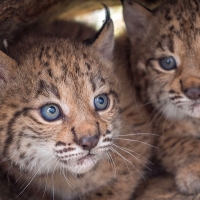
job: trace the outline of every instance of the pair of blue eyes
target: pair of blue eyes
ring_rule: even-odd
[[[62,114],[61,110],[59,106],[55,104],[48,104],[41,107],[40,112],[42,116],[45,120],[50,122],[53,121],[54,121],[60,118]],[[107,96],[108,95],[103,94],[96,96],[94,99],[94,103],[95,109],[96,111],[100,111],[104,110],[108,107],[109,103],[109,100]]]
[[[173,70],[177,68],[176,59],[175,61],[174,57],[170,56],[168,57],[166,57],[159,59],[159,63],[161,67],[165,70],[170,71],[168,70]]]

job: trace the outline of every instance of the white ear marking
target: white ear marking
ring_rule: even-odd
[[[3,45],[6,50],[8,49],[8,43],[6,39],[3,40]]]

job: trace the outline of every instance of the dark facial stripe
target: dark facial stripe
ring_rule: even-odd
[[[96,85],[94,80],[90,75],[90,79],[89,79],[92,86],[92,89],[94,93],[96,89]]]
[[[3,155],[6,156],[7,156],[8,151],[9,147],[13,140],[14,133],[13,126],[18,118],[22,115],[26,115],[27,113],[31,108],[24,108],[21,110],[16,112],[11,119],[8,124],[7,131],[7,136],[8,136],[5,142],[5,146],[3,151]]]
[[[29,130],[35,134],[40,135],[41,135],[42,131],[40,132],[39,132],[35,130],[33,129],[35,128],[29,127],[25,127],[24,130],[28,129]]]
[[[181,79],[179,82],[180,84],[182,93],[184,93],[183,81]]]
[[[48,46],[46,48],[45,55],[49,60],[51,58],[50,47]]]
[[[80,70],[81,72],[79,64],[77,63],[74,64],[76,74],[79,76],[80,76]]]
[[[39,60],[41,61],[44,53],[44,49],[46,48],[42,47],[41,50],[40,54],[39,55]]]
[[[20,137],[27,138],[36,139],[43,140],[43,141],[49,138],[49,135],[46,136],[42,135],[38,136],[36,135],[31,135],[23,132],[19,134]],[[34,132],[32,133],[34,134]]]
[[[52,70],[50,68],[46,70],[48,71],[47,72],[50,78],[54,77],[53,76]]]
[[[66,76],[68,72],[67,65],[65,64],[63,64],[62,69],[63,74],[66,78]]]
[[[43,95],[47,97],[49,96],[49,91],[52,93],[59,99],[61,98],[60,95],[58,88],[53,83],[49,85],[50,84],[48,84],[43,80],[39,80],[38,87],[35,97],[36,98],[38,98],[38,96]]]
[[[47,84],[42,80],[39,80],[38,87],[35,97],[37,98],[39,95],[43,94],[44,89],[45,89]]]
[[[73,127],[72,126],[71,131],[74,137],[74,141],[77,143],[78,143],[78,139],[77,135],[75,131],[75,128]]]
[[[100,137],[100,135],[101,135],[99,122],[96,122],[97,130],[98,137]]]
[[[42,123],[37,120],[37,119],[32,116],[33,115],[28,114],[27,116],[32,120],[38,124],[43,125]]]
[[[110,94],[112,94],[117,100],[117,102],[119,102],[119,98],[117,92],[113,91],[115,90],[110,90]]]
[[[100,88],[104,86],[106,84],[105,79],[99,76],[100,77],[96,78],[98,83],[98,87]]]
[[[89,63],[85,63],[85,64],[87,68],[89,72],[91,68],[91,67]]]
[[[50,89],[53,94],[59,99],[61,98],[60,95],[58,88],[58,87],[53,84],[51,84]]]

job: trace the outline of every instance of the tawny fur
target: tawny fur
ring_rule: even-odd
[[[152,142],[151,128],[148,124],[146,110],[138,109],[140,105],[135,96],[127,67],[126,58],[121,46],[116,48],[116,60],[112,64],[111,59],[113,36],[113,27],[110,19],[94,42],[90,45],[68,39],[46,35],[43,37],[37,32],[25,37],[21,41],[12,47],[8,48],[8,52],[17,63],[10,71],[12,75],[7,80],[2,87],[0,102],[1,106],[0,119],[0,142],[1,166],[16,178],[18,182],[23,183],[22,192],[31,187],[39,188],[42,192],[46,192],[50,198],[61,199],[80,199],[125,200],[131,198],[137,185],[144,175],[145,166],[149,164],[148,160],[151,156]],[[62,111],[62,117],[49,123],[43,119],[39,108],[48,103],[58,104]],[[94,105],[94,98],[100,94],[107,94],[110,102],[108,108],[102,111],[96,111]],[[80,138],[95,137],[98,133],[98,143],[90,150],[84,150],[84,145],[79,144]],[[88,153],[92,154],[92,158],[86,157]],[[67,24],[64,30],[59,30],[67,31]]]
[[[188,194],[200,193],[200,143],[199,139],[200,135],[200,127],[199,123],[200,113],[200,61],[199,57],[200,51],[200,1],[192,0],[181,0],[171,1],[163,5],[154,11],[150,11],[134,2],[124,0],[124,17],[131,44],[131,65],[133,73],[133,79],[144,106],[147,108],[151,116],[149,120],[156,126],[157,133],[163,135],[155,142],[159,149],[156,153],[158,159],[168,172],[175,174],[176,183],[181,192]],[[172,56],[175,61],[175,66],[167,70],[163,68],[162,59]]]

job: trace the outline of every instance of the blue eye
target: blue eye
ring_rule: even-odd
[[[60,108],[55,104],[48,104],[43,106],[42,106],[40,111],[42,116],[46,121],[51,121],[49,122],[57,120],[60,117],[61,113]]]
[[[176,62],[174,58],[175,57],[170,56],[169,57],[161,58],[159,61],[160,66],[165,70],[171,70],[176,69],[177,65],[176,66]]]
[[[108,107],[109,101],[109,100],[107,96],[108,95],[103,94],[96,96],[94,99],[94,105],[96,110],[104,110]]]

